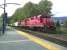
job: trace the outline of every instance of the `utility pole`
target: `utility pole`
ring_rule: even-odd
[[[3,22],[3,27],[2,32],[4,35],[6,28],[6,22],[5,24],[6,13],[5,9],[6,5],[6,0],[4,0],[4,11]]]
[[[2,32],[4,34],[6,30],[7,21],[7,17],[6,6],[8,4],[10,4],[21,5],[17,3],[6,3],[6,0],[4,0],[4,4],[1,5],[0,4],[0,8],[4,9],[4,13],[3,20]],[[5,6],[3,7],[1,7],[3,5]]]

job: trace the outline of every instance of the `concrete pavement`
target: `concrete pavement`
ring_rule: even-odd
[[[0,50],[48,50],[48,49],[41,46],[40,45],[33,42],[24,36],[17,34],[19,33],[14,30],[9,30],[11,31],[6,31],[6,33],[4,35],[0,36]]]
[[[29,34],[24,32],[18,31],[17,32],[21,35],[22,35],[26,37],[30,40],[42,46],[43,47],[48,49],[49,50],[67,50],[67,48],[64,47],[54,43],[49,41],[45,40],[42,39]]]
[[[53,43],[46,40],[41,39],[32,35],[28,34],[24,32],[19,31],[12,28],[6,29],[9,31],[5,31],[7,32],[2,36],[0,36],[0,50],[67,50],[67,48],[61,46]]]

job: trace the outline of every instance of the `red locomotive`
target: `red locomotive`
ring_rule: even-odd
[[[50,30],[55,30],[55,26],[52,18],[50,17],[52,16],[44,15],[37,15],[39,16],[34,16],[30,18],[27,18],[23,20],[21,20],[18,22],[18,26],[21,26],[28,29],[37,30],[43,31]]]

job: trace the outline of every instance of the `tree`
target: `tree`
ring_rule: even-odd
[[[61,27],[60,22],[61,21],[57,20],[56,25],[56,30],[57,32],[56,33],[60,34],[61,32]]]
[[[25,4],[23,8],[21,8],[17,9],[15,13],[13,14],[11,18],[10,17],[11,21],[10,19],[11,22],[11,23],[16,21],[22,19],[36,15],[39,13],[37,9],[36,10],[37,5],[30,2],[27,2],[29,3]]]
[[[40,4],[36,4],[29,2],[24,5],[24,7],[17,9],[15,13],[11,16],[10,21],[12,23],[21,19],[24,19],[30,17],[39,15],[45,12],[48,12],[46,13],[51,14],[51,10],[50,12],[52,4],[50,1],[46,0],[42,0],[38,3]]]
[[[64,23],[64,27],[67,27],[67,20],[65,20]]]
[[[56,26],[59,27],[60,27],[60,24],[59,19],[56,23]]]
[[[3,19],[3,13],[0,17],[0,31],[2,29]]]
[[[49,15],[51,12],[51,8],[52,4],[51,1],[45,0],[41,0],[39,4],[39,8],[41,13],[47,12]]]

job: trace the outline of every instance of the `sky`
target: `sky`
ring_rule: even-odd
[[[66,16],[67,16],[67,6],[66,6],[67,4],[67,0],[51,0],[53,4],[52,9],[52,13],[53,13],[55,17]]]
[[[67,5],[66,7],[67,3],[67,0],[48,0],[51,1],[53,3],[52,10],[51,11],[53,15],[54,13],[54,17],[67,16]],[[6,3],[18,3],[22,5],[9,5],[11,4],[7,5],[6,6],[6,11],[8,14],[8,16],[12,16],[10,15],[14,14],[14,12],[15,12],[17,8],[23,7],[26,3],[30,1],[34,3],[39,3],[41,1],[39,0],[6,0]],[[3,12],[3,9],[1,7],[0,10],[0,16]],[[4,3],[3,0],[0,0],[0,5]],[[2,7],[3,7],[3,6],[2,5]]]

